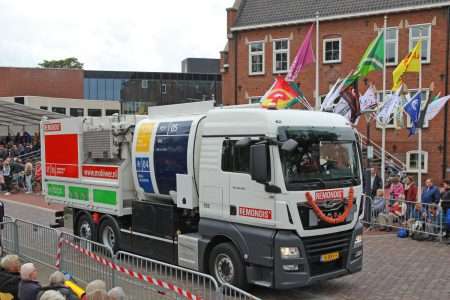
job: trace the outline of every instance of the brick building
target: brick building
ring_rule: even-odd
[[[423,39],[423,87],[428,87],[431,82],[435,82],[435,90],[448,95],[450,1],[427,0],[395,0],[389,1],[367,0],[343,0],[339,1],[315,0],[237,0],[233,6],[227,10],[227,45],[221,53],[221,68],[223,81],[222,98],[224,104],[240,104],[256,102],[270,86],[276,74],[286,74],[289,67],[306,33],[315,19],[315,14],[319,13],[319,95],[324,95],[339,77],[343,77],[351,71],[355,69],[365,49],[383,27],[385,15],[387,19],[386,51],[387,65],[387,88],[392,87],[392,72],[396,66],[415,44],[421,35]],[[423,159],[424,178],[432,177],[437,181],[450,176],[449,160],[450,150],[448,135],[449,120],[447,106],[423,131]],[[410,174],[417,174],[417,136],[408,138],[407,129],[397,130],[391,128],[386,131],[387,150],[405,163]],[[315,75],[315,65],[309,65],[301,72],[297,81],[312,105],[314,101]],[[382,90],[382,72],[372,72],[366,79],[359,82],[360,93],[366,89],[365,84],[369,81],[374,83],[378,90]],[[405,76],[406,83],[412,94],[418,87],[418,75],[412,73]],[[381,144],[381,132],[373,120],[370,125],[371,137],[375,143]],[[362,134],[366,132],[366,121],[361,117],[358,128]],[[316,43],[314,33],[313,46]]]

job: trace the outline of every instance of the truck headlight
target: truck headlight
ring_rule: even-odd
[[[282,247],[280,248],[281,258],[284,259],[291,259],[300,258],[300,252],[298,248],[299,247]]]
[[[355,236],[354,245],[353,243],[353,248],[357,248],[361,246],[362,246],[363,238],[362,234],[359,234]]]

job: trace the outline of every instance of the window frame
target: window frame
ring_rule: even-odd
[[[248,43],[248,68],[249,76],[262,75],[266,74],[265,73],[265,42],[266,41],[263,40],[259,41],[253,41]],[[252,57],[257,55],[261,55],[262,57],[262,71],[258,72],[252,72]],[[252,52],[251,47],[253,44],[257,44],[258,43],[262,44],[262,51],[260,51]]]
[[[256,104],[260,103],[260,99],[261,100],[263,96],[252,96],[248,97],[248,104]],[[255,102],[251,101],[253,100],[257,100],[256,99],[258,100]]]
[[[432,24],[430,23],[427,23],[423,24],[418,24],[410,25],[409,28],[409,38],[408,36],[409,42],[409,52],[411,52],[411,51],[415,45],[413,47],[413,43],[419,38],[413,38],[412,35],[412,30],[417,27],[424,27],[424,26],[428,27],[427,50],[428,55],[426,60],[422,60],[422,64],[429,64],[431,61],[431,40],[432,28]]]
[[[342,37],[337,37],[335,38],[331,38],[323,39],[323,49],[322,53],[323,59],[323,64],[330,64],[341,63],[342,61]],[[329,42],[333,42],[335,41],[339,41],[339,59],[337,60],[326,60],[326,43]]]
[[[239,140],[239,138],[235,139],[233,139],[227,138],[222,140],[221,147],[221,153],[220,168],[221,172],[227,173],[242,174],[246,174],[250,176],[250,159],[248,161],[248,171],[239,170],[235,170],[235,160],[234,153],[235,145]],[[230,167],[231,164],[231,170],[227,169],[224,168],[224,153],[225,143],[231,143],[232,153],[230,153],[228,159],[227,157],[228,162],[227,162]],[[249,157],[250,157],[250,146],[252,145],[252,141],[247,147],[248,147]]]
[[[391,63],[386,61],[386,66],[396,66],[398,65],[399,49],[399,27],[388,27],[387,26],[386,31],[393,30],[395,30],[396,35],[395,40],[391,39],[388,40],[387,37],[387,32],[386,35],[386,39],[385,37],[386,45],[386,50],[387,48],[387,44],[390,42],[395,42],[395,51],[394,62]],[[387,59],[387,56],[384,58]]]
[[[290,65],[290,42],[289,38],[280,38],[278,39],[273,39],[272,42],[272,62],[273,62],[272,66],[272,70],[273,74],[283,74],[288,73]],[[286,61],[286,69],[284,70],[277,70],[277,64],[276,55],[279,54],[283,54],[286,53],[287,60]],[[287,43],[287,47],[286,49],[276,50],[275,46],[277,42],[282,42],[284,41],[288,42]]]
[[[411,168],[411,155],[414,154],[419,154],[419,151],[417,150],[413,150],[406,152],[406,162],[407,172],[412,173],[419,173],[419,168],[422,166],[418,166],[418,168]],[[422,149],[423,161],[423,167],[421,171],[422,175],[424,173],[428,173],[428,152],[423,150]],[[418,163],[418,158],[417,160],[417,165]]]

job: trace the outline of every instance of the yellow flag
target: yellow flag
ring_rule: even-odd
[[[423,41],[419,40],[414,48],[400,63],[393,72],[393,86],[392,90],[397,90],[402,83],[402,75],[406,72],[420,72],[421,56],[422,42]]]

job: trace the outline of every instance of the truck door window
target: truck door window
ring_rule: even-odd
[[[236,147],[236,140],[226,140],[223,142],[222,153],[222,170],[228,172],[249,173],[250,144],[249,146]]]

